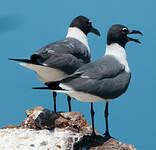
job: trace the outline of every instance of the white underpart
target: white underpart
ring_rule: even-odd
[[[76,99],[82,102],[92,102],[105,101],[105,102],[109,100],[108,99],[104,99],[100,97],[87,93],[76,91],[72,90],[73,89],[69,87],[67,88],[71,90],[70,91],[59,90],[55,90],[55,92],[64,93],[70,96],[71,97]]]
[[[116,43],[112,43],[114,44],[108,45],[106,46],[106,50],[105,55],[111,55],[115,57],[119,62],[125,66],[125,70],[126,72],[130,72],[129,66],[128,65],[127,56],[124,48],[118,44]]]
[[[67,32],[66,38],[70,38],[68,37],[73,38],[74,38],[82,42],[88,49],[88,50],[90,54],[90,49],[89,48],[87,36],[78,28],[76,27],[69,27],[68,30],[68,34]]]
[[[68,76],[66,73],[60,70],[44,66],[31,64],[29,63],[21,63],[19,64],[30,69],[36,72],[38,79],[43,83],[51,81],[55,81],[60,80]]]
[[[97,102],[102,100],[103,101],[108,101],[105,99],[103,99],[97,96],[89,94],[90,93],[86,93],[78,91],[73,90],[72,88],[68,86],[61,83],[61,84],[58,85],[63,89],[65,89],[65,91],[63,90],[57,90],[54,92],[64,93],[70,96],[71,97],[83,102]]]

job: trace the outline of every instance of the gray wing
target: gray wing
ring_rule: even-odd
[[[52,54],[49,59],[48,59],[44,61],[44,66],[45,64],[49,67],[55,68],[60,70],[68,74],[71,74],[76,70],[81,67],[84,63],[84,61],[71,54],[63,54],[59,53],[61,54],[55,53],[57,54]]]
[[[64,71],[69,74],[73,73],[74,71],[84,64],[89,63],[91,60],[91,56],[89,52],[88,53],[88,49],[84,44],[77,40],[73,38],[66,38],[66,39],[52,43],[44,47],[37,51],[36,52],[35,54],[31,56],[31,60],[33,60],[39,64],[60,69],[64,69],[63,70]],[[69,68],[63,68],[66,67],[71,67],[72,66],[71,71],[69,71]],[[75,70],[74,68],[75,65]]]
[[[83,66],[76,71],[75,74],[82,72],[81,77],[84,78],[95,79],[99,80],[105,78],[112,78],[119,74],[121,72],[125,69],[124,65],[123,65],[120,63],[112,56],[106,55],[108,56],[103,56],[102,58],[95,62],[92,62]]]
[[[125,72],[124,66],[117,61],[114,57],[110,56],[104,56],[104,57],[97,61],[92,63],[87,64],[78,69],[74,74],[74,75],[68,78],[63,81],[63,84],[71,88],[76,91],[80,91],[86,93],[92,94],[100,97],[106,99],[112,99],[117,97],[124,93],[128,86],[130,79],[130,73]]]

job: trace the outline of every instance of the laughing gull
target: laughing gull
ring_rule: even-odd
[[[65,39],[50,44],[46,46],[35,52],[30,58],[31,59],[9,59],[11,60],[23,62],[24,63],[19,63],[23,66],[35,71],[39,80],[43,83],[60,80],[66,77],[71,74],[80,67],[85,64],[90,62],[91,60],[91,56],[87,38],[87,34],[91,32],[99,36],[100,36],[100,32],[92,26],[92,22],[87,18],[83,16],[78,16],[72,21],[68,29],[68,31]],[[56,113],[56,92],[53,92],[54,106],[54,110]],[[71,99],[68,95],[67,99],[68,101],[69,111],[71,111]]]
[[[107,43],[105,55],[100,59],[97,61],[86,64],[81,67],[71,75],[65,79],[55,82],[51,82],[47,83],[48,87],[44,87],[36,88],[34,89],[50,89],[54,91],[59,92],[65,93],[74,98],[80,101],[85,102],[91,102],[91,110],[92,126],[93,130],[92,135],[95,135],[94,126],[94,117],[93,102],[96,102],[101,100],[106,102],[106,105],[104,113],[105,114],[106,130],[105,135],[106,137],[110,137],[108,125],[108,103],[110,99],[114,99],[120,96],[124,93],[125,93],[128,87],[131,77],[130,69],[129,68],[126,54],[125,50],[125,46],[127,42],[132,41],[139,43],[141,42],[137,39],[134,39],[127,36],[127,34],[143,34],[139,31],[135,30],[128,30],[128,28],[122,25],[116,24],[118,25],[113,25],[109,30],[107,36]]]

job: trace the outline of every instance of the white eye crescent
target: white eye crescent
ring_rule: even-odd
[[[128,29],[126,28],[122,28],[122,31],[128,31]]]
[[[93,23],[89,20],[88,23],[90,25]]]

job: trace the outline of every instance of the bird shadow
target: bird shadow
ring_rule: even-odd
[[[95,136],[90,135],[86,135],[82,137],[82,139],[75,143],[73,147],[74,150],[80,150],[84,148],[85,147],[87,149],[91,149],[89,148],[94,147],[101,146],[102,145],[110,139],[114,137],[105,137],[104,135],[104,137],[100,135],[93,135]]]
[[[20,27],[22,23],[22,19],[21,18],[19,15],[6,15],[4,16],[0,16],[0,32],[1,34],[4,33],[16,30]]]

